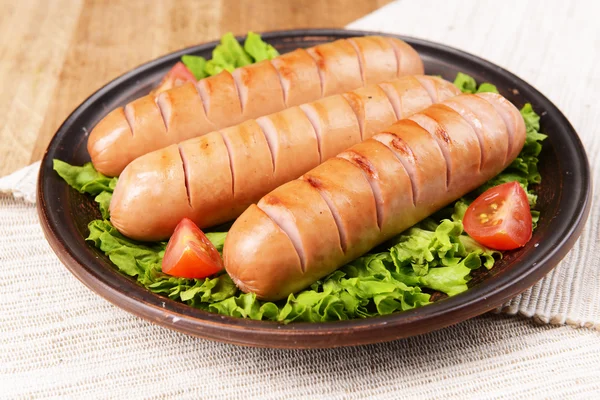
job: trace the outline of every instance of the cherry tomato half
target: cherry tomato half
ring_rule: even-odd
[[[162,263],[162,271],[166,274],[178,277],[194,279],[201,279],[215,274],[223,269],[223,263],[220,255],[215,247],[198,227],[189,218],[185,218],[180,221],[175,230],[167,245]]]
[[[507,250],[514,249],[524,246],[532,236],[532,218],[526,193],[518,182],[510,182],[492,188],[483,193],[469,206],[464,216],[463,222],[465,231],[475,240],[483,245],[496,250]]]
[[[191,71],[181,62],[177,62],[165,76],[162,80],[158,87],[152,91],[152,94],[157,95],[162,92],[177,86],[179,86],[186,82],[197,82],[197,81]]]

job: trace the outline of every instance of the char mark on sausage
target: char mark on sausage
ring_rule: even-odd
[[[181,158],[183,171],[184,175],[184,183],[187,196],[188,203],[191,208],[191,199],[189,185],[189,177],[187,161],[183,149],[181,145],[178,145],[178,150]]]
[[[323,190],[323,185],[321,181],[317,178],[312,176],[304,176],[300,177],[311,185],[314,189],[315,188],[321,197],[327,205],[334,219],[338,231],[340,243],[343,252],[345,253],[347,248],[347,239],[342,224],[340,216],[331,200]]]
[[[257,124],[261,130],[267,142],[271,156],[273,168],[273,173],[275,173],[276,167],[277,149],[276,138],[272,131],[272,125],[266,118],[262,117],[255,120]]]

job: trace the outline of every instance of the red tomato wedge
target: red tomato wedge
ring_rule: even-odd
[[[518,182],[510,182],[492,188],[480,195],[468,208],[464,216],[463,222],[465,231],[475,240],[483,245],[496,250],[510,250],[524,246],[532,236],[532,218],[526,193]]]
[[[162,271],[166,274],[182,278],[197,279],[202,279],[215,274],[224,268],[222,260],[220,255],[215,247],[198,227],[189,218],[185,218],[180,221],[175,230],[167,245],[162,263]]]
[[[177,62],[165,76],[162,80],[158,87],[152,91],[152,94],[156,95],[162,92],[177,86],[179,86],[186,82],[197,82],[197,81],[191,71],[181,62]]]

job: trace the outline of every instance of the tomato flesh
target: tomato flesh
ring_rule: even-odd
[[[165,76],[162,80],[158,87],[152,91],[152,94],[156,95],[162,92],[181,85],[187,82],[197,82],[197,81],[191,71],[181,62],[177,62]]]
[[[532,218],[526,193],[518,182],[510,182],[489,189],[478,197],[468,208],[463,219],[464,229],[471,237],[484,246],[498,250],[510,250],[524,246],[532,236]]]
[[[202,279],[215,274],[223,270],[223,263],[220,255],[215,247],[198,227],[189,218],[185,218],[180,221],[168,243],[165,252],[162,263],[162,271],[166,274],[182,278],[197,279]]]

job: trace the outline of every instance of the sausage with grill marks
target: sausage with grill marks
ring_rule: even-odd
[[[448,204],[476,188],[500,172],[512,162],[524,145],[526,132],[519,110],[500,95],[486,93],[473,95],[462,95],[432,106],[390,126],[382,132],[352,147],[308,172],[298,179],[279,187],[248,208],[235,222],[228,233],[223,252],[226,270],[239,288],[267,300],[279,300],[306,287]],[[329,247],[314,241],[315,234]],[[263,230],[268,232],[268,241],[265,235],[255,235]],[[325,210],[319,198],[329,207]],[[491,143],[504,144],[494,148]]]
[[[395,122],[460,92],[450,83],[435,77],[415,77],[409,76],[383,84],[374,85],[341,95],[336,95],[253,120],[147,154],[132,162],[123,172],[115,189],[110,208],[112,222],[123,234],[139,240],[158,240],[168,238],[179,220],[187,216],[202,228],[216,225],[233,219],[271,190],[299,176],[351,146],[358,143]],[[181,192],[170,191],[172,187],[187,188],[187,196],[180,196]],[[166,205],[181,212],[173,219],[175,211],[163,212],[161,208]],[[421,82],[426,82],[434,88],[434,99]],[[176,174],[172,172],[177,169],[181,170]]]
[[[340,40],[306,49],[299,49],[275,58],[239,68],[232,72],[224,71],[217,75],[162,92],[156,97],[152,94],[141,98],[111,112],[95,126],[88,139],[88,151],[97,170],[109,176],[117,176],[135,158],[154,150],[220,129],[232,126],[253,118],[266,115],[325,97],[407,75],[423,73],[423,63],[414,49],[398,39],[379,36],[369,36]]]

